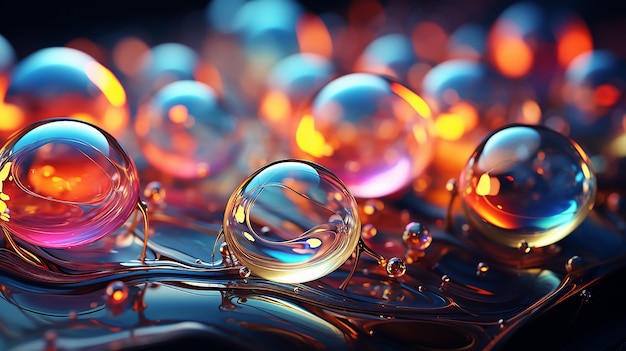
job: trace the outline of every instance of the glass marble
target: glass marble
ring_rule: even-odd
[[[49,47],[37,51],[18,62],[14,68],[4,101],[19,108],[23,117],[19,124],[14,125],[14,132],[31,123],[48,118],[67,117],[82,120],[96,125],[118,138],[126,129],[130,113],[125,89],[117,78],[111,71],[89,55],[81,51],[65,47]]]
[[[223,224],[224,235],[230,251],[242,265],[248,267],[253,274],[269,280],[288,283],[297,283],[315,280],[332,272],[342,265],[355,250],[360,238],[361,224],[356,201],[341,180],[327,169],[317,164],[302,160],[288,159],[268,164],[250,175],[233,193],[227,204]]]
[[[352,73],[334,79],[317,92],[301,113],[292,145],[292,152],[297,157],[310,160],[324,165],[345,182],[352,194],[361,198],[371,198],[382,197],[400,191],[424,171],[431,161],[433,145],[432,124],[429,107],[421,97],[405,86],[384,76],[367,73]]]
[[[33,245],[50,248],[68,248],[93,242],[121,227],[135,209],[139,198],[139,182],[135,165],[118,142],[110,134],[94,125],[74,119],[49,119],[33,123],[12,136],[0,150],[0,225],[11,234]]]
[[[229,112],[211,87],[201,82],[190,80],[181,80],[169,84],[158,90],[156,94],[139,107],[135,123],[135,129],[140,147],[146,160],[155,168],[176,178],[184,179],[205,178],[217,174],[228,165],[234,163],[234,158],[239,144],[238,119]]]
[[[479,145],[460,174],[458,185],[458,193],[468,219],[478,232],[495,242],[514,248],[520,247],[520,243],[525,243],[530,247],[544,247],[555,243],[567,236],[584,220],[594,205],[597,185],[594,168],[586,153],[575,141],[546,127],[516,124],[507,126],[495,131]]]

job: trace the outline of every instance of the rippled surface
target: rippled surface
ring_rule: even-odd
[[[626,252],[626,241],[611,219],[613,214],[601,205],[579,228],[555,247],[524,254],[517,250],[483,245],[457,227],[448,232],[434,222],[423,222],[431,228],[433,242],[417,262],[410,264],[404,277],[392,281],[373,260],[363,260],[345,292],[336,288],[350,270],[350,262],[324,278],[304,284],[275,283],[253,276],[244,279],[239,276],[239,267],[224,267],[217,252],[215,265],[210,263],[219,226],[180,218],[176,213],[153,212],[151,248],[145,265],[136,260],[141,250],[140,240],[125,229],[86,246],[68,250],[30,248],[54,267],[56,271],[46,271],[24,262],[11,251],[1,249],[0,268],[6,278],[0,288],[1,322],[12,327],[2,333],[2,347],[16,351],[55,345],[58,349],[153,347],[170,342],[189,346],[196,342],[255,350],[262,345],[286,345],[294,349],[340,349],[393,350],[420,347],[446,350],[498,348],[527,320],[580,291],[596,279],[616,268]],[[383,254],[402,254],[406,249],[398,238],[403,229],[398,220],[400,214],[388,206],[385,211],[367,216],[365,221],[377,224],[378,234],[367,243]],[[582,258],[578,265],[566,269],[566,262],[574,253]],[[477,275],[477,265],[481,262],[488,264],[488,269]],[[592,246],[586,238],[589,231],[596,235]]]

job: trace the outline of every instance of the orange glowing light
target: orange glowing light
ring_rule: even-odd
[[[269,91],[262,100],[260,106],[260,116],[271,123],[275,123],[287,121],[291,115],[291,104],[288,97],[283,93],[279,91]]]
[[[599,106],[608,107],[612,106],[620,99],[621,95],[621,91],[614,86],[610,84],[604,84],[597,87],[594,92],[594,100]]]
[[[118,107],[124,106],[126,102],[126,95],[123,87],[119,81],[112,72],[96,61],[94,60],[87,63],[85,67],[85,72],[91,81],[101,90],[103,94],[112,105]]]
[[[301,150],[315,157],[333,156],[334,150],[331,146],[327,144],[324,135],[315,129],[313,116],[309,115],[304,115],[298,125],[296,132],[296,143]]]
[[[313,14],[305,14],[300,18],[296,29],[297,37],[301,52],[306,53],[314,53],[327,58],[331,58],[333,49],[331,37],[326,26],[320,18]]]
[[[126,126],[127,121],[128,117],[128,112],[124,108],[111,106],[104,111],[103,115],[104,119],[101,124],[101,127],[106,130],[115,133],[122,131]]]
[[[542,113],[541,109],[538,103],[533,100],[529,100],[524,101],[522,105],[522,115],[524,123],[531,124],[537,124],[541,121]]]
[[[591,34],[588,27],[586,25],[582,20],[578,20],[565,27],[557,36],[557,55],[559,64],[565,68],[579,55],[593,49],[593,42]]]
[[[119,302],[125,299],[125,295],[123,291],[120,290],[116,290],[112,295],[112,299],[117,302]]]
[[[430,108],[425,100],[409,89],[402,85],[394,82],[390,84],[390,89],[395,93],[406,101],[415,110],[422,116],[425,118],[431,118],[432,113]]]
[[[532,50],[526,42],[519,36],[506,33],[502,33],[502,35],[493,35],[491,44],[494,64],[501,73],[506,76],[512,78],[518,78],[523,76],[529,72],[533,64],[534,58]]]
[[[168,112],[168,116],[170,120],[174,123],[179,124],[183,124],[186,120],[187,122],[188,114],[188,110],[186,106],[179,104],[178,104],[171,107]]]
[[[443,61],[447,55],[448,49],[448,35],[440,25],[434,22],[424,21],[417,24],[414,28],[411,34],[412,41],[414,45],[414,50],[417,56],[425,60],[435,63]]]
[[[119,41],[115,46],[112,53],[113,62],[120,72],[129,77],[136,77],[141,71],[141,65],[140,58],[150,50],[150,49],[146,43],[139,39],[134,37],[128,37]]]
[[[86,113],[78,112],[79,113],[74,113],[68,116],[71,118],[76,119],[87,122],[93,124],[98,124],[95,118],[90,114]]]

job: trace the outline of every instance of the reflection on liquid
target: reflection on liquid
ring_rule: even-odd
[[[449,233],[436,223],[427,223],[432,240],[422,256],[407,266],[407,273],[399,279],[389,279],[385,271],[371,258],[362,261],[345,291],[336,288],[351,269],[351,261],[323,278],[303,284],[287,284],[268,281],[253,275],[243,279],[239,274],[240,266],[229,266],[220,260],[210,262],[220,226],[171,217],[164,211],[153,218],[148,259],[143,265],[136,260],[142,241],[122,230],[80,249],[30,249],[56,269],[47,271],[24,262],[10,250],[0,249],[0,269],[6,278],[0,288],[1,325],[12,325],[2,332],[2,347],[18,350],[41,347],[49,343],[60,349],[73,347],[120,348],[142,345],[153,346],[176,340],[182,343],[203,340],[250,349],[257,345],[289,345],[295,349],[312,348],[407,349],[417,345],[445,350],[498,348],[525,321],[561,300],[578,293],[601,275],[617,267],[626,253],[626,241],[606,214],[613,213],[600,203],[591,217],[555,248],[524,253],[464,233],[461,220]],[[394,249],[408,252],[409,246],[391,245],[406,228],[386,212],[373,213],[365,220],[376,225],[377,235],[367,239],[368,245],[384,254],[395,255]],[[586,234],[593,231],[596,236],[591,245]],[[410,332],[415,327],[430,334]],[[40,338],[46,333],[55,337]]]

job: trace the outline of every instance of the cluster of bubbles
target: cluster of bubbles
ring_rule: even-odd
[[[617,179],[624,158],[625,116],[623,67],[617,55],[595,48],[588,27],[577,14],[565,11],[553,16],[534,3],[519,2],[506,9],[491,24],[466,23],[457,27],[420,17],[403,2],[354,1],[343,16],[331,13],[314,14],[292,0],[214,0],[207,5],[197,46],[171,42],[150,46],[142,38],[129,35],[108,46],[82,39],[57,47],[44,48],[18,59],[8,41],[0,37],[0,139],[5,145],[0,153],[0,202],[3,228],[36,245],[60,246],[81,245],[81,240],[51,235],[44,241],[34,229],[60,217],[94,240],[111,230],[90,234],[87,221],[102,226],[102,218],[128,219],[139,197],[138,179],[161,182],[155,194],[208,189],[203,184],[217,180],[230,197],[225,209],[224,230],[231,251],[257,274],[278,280],[301,274],[292,268],[275,270],[283,264],[307,264],[319,277],[335,269],[349,257],[362,233],[355,199],[394,197],[411,191],[434,207],[444,208],[448,198],[444,183],[451,178],[458,178],[457,192],[471,223],[490,239],[509,247],[523,241],[533,246],[547,246],[561,239],[577,227],[593,206],[597,185],[624,184]],[[412,247],[422,251],[433,239],[413,222],[404,234]],[[393,259],[387,269],[400,276],[407,267]],[[328,265],[322,253],[329,250],[338,253]],[[256,264],[266,258],[270,268]],[[286,158],[303,160],[271,163]],[[238,181],[253,173],[236,188]]]

